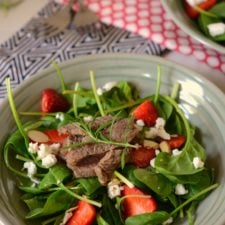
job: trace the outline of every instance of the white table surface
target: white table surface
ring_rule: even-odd
[[[2,43],[6,40],[18,30],[33,16],[49,1],[47,0],[24,0],[21,4],[7,12],[0,10],[0,43]],[[213,69],[206,65],[198,61],[193,57],[180,54],[176,52],[171,52],[163,56],[166,58],[179,64],[181,64],[201,74],[215,84],[225,93],[225,74]]]

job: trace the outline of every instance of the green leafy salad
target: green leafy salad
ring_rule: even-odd
[[[220,44],[224,45],[225,39],[225,4],[224,0],[203,0],[198,2],[200,3],[193,3],[193,1],[188,0],[184,0],[184,8],[187,14],[196,24],[199,28],[199,29],[205,36],[214,41]]]
[[[56,68],[61,86],[61,91],[48,88],[43,90],[40,98],[41,112],[17,112],[8,78],[6,82],[10,107],[18,129],[10,135],[4,147],[4,160],[7,167],[17,177],[15,181],[21,193],[21,202],[25,203],[27,210],[25,217],[29,224],[33,224],[37,221],[43,225],[124,225],[149,225],[172,224],[180,220],[187,219],[190,225],[195,223],[196,215],[196,210],[200,202],[213,190],[219,185],[214,182],[213,169],[206,168],[206,151],[195,138],[195,127],[188,122],[178,104],[180,86],[176,83],[168,95],[160,95],[160,68],[158,68],[157,82],[155,90],[149,90],[149,96],[141,97],[135,85],[128,81],[108,82],[102,87],[97,87],[93,72],[90,70],[90,89],[84,88],[77,81],[74,85],[74,89],[66,85],[58,65],[54,64]],[[22,123],[21,117],[27,117],[26,123]]]

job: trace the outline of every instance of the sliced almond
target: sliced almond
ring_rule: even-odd
[[[149,148],[158,149],[159,148],[159,144],[157,142],[149,140],[144,140],[143,144],[145,148],[146,147]]]
[[[164,152],[171,153],[171,149],[169,145],[166,141],[162,141],[161,143],[160,141],[159,147],[162,152]]]
[[[34,142],[43,143],[45,143],[49,141],[49,137],[44,133],[40,131],[36,130],[29,130],[27,134],[30,139]]]

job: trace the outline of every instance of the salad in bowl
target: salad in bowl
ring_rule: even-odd
[[[209,38],[216,42],[217,42],[223,45],[225,40],[225,25],[224,20],[225,16],[224,15],[225,5],[224,1],[214,0],[198,0],[200,1],[185,0],[184,3],[185,10],[188,16],[195,21],[200,30]]]
[[[198,139],[198,128],[190,122],[186,112],[179,105],[179,94],[182,89],[182,84],[176,82],[165,92],[161,92],[162,81],[160,65],[158,66],[157,75],[153,84],[146,84],[153,87],[144,96],[132,80],[122,79],[120,74],[115,81],[113,76],[100,86],[97,82],[99,78],[104,81],[104,77],[98,77],[98,70],[89,70],[90,77],[84,82],[75,80],[68,83],[64,81],[65,71],[61,71],[59,66],[54,63],[57,74],[51,81],[57,83],[57,88],[47,87],[38,90],[40,93],[34,103],[40,105],[39,111],[20,111],[16,103],[16,96],[12,93],[10,79],[6,80],[9,105],[17,127],[6,140],[3,151],[4,155],[3,159],[6,166],[14,178],[21,201],[25,206],[25,219],[29,224],[92,225],[117,225],[172,224],[185,219],[190,225],[195,223],[197,206],[219,185],[215,180],[214,167],[208,166],[206,150]]]
[[[171,0],[169,1],[165,0],[161,0],[161,2],[166,11],[169,15],[172,20],[186,33],[191,37],[196,40],[208,47],[215,50],[220,53],[225,54],[224,41],[224,17],[223,13],[224,9],[224,2],[220,0],[183,0],[179,1]]]

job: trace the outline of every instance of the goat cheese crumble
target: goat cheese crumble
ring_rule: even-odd
[[[184,195],[188,193],[188,192],[187,188],[186,190],[183,184],[177,184],[175,188],[175,194],[178,195]]]
[[[55,155],[53,154],[49,154],[43,158],[42,161],[42,165],[47,168],[49,168],[56,164],[57,163],[57,159]]]
[[[64,121],[65,117],[63,113],[56,113],[56,117],[55,115],[56,119],[57,119],[61,121]]]
[[[213,37],[221,35],[225,33],[225,24],[221,22],[217,22],[219,23],[213,23],[208,25],[207,27],[210,35]]]
[[[166,122],[163,118],[159,117],[160,118],[157,118],[155,126],[150,128],[150,130],[145,132],[145,137],[148,138],[153,139],[157,137],[160,137],[165,140],[169,140],[170,138],[170,134],[166,132],[165,127]]]
[[[24,163],[23,168],[26,169],[27,169],[27,174],[29,178],[32,178],[37,172],[37,168],[34,162],[30,161],[28,161]]]
[[[204,166],[204,162],[198,157],[194,157],[192,162],[193,162],[194,167],[197,169],[203,168]]]
[[[39,148],[37,141],[36,143],[30,142],[28,148],[28,152],[32,153],[33,154],[37,153]]]
[[[109,198],[111,198],[112,199],[121,195],[121,192],[120,181],[116,179],[114,179],[108,183],[107,186],[108,190],[108,194]]]
[[[186,1],[189,5],[193,7],[198,5],[206,1],[207,0],[186,0]]]

